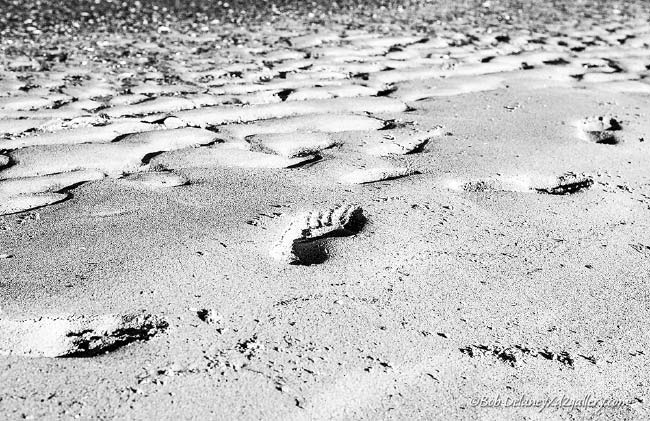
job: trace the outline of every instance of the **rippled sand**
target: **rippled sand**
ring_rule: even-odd
[[[589,9],[562,2],[520,10],[498,2],[443,4],[366,4],[354,15],[346,1],[336,13],[320,3],[308,14],[291,2],[250,8],[235,2],[225,14],[201,4],[173,17],[159,5],[140,3],[128,17],[114,15],[68,10],[59,28],[29,7],[23,11],[40,34],[16,23],[18,1],[8,9],[0,68],[0,363],[4,386],[0,401],[2,418],[321,419],[538,419],[604,416],[613,419],[643,419],[647,414],[647,277],[650,254],[649,102],[650,30],[642,3],[604,4]],[[587,395],[626,402],[614,408],[480,408],[480,399],[583,399]],[[111,36],[111,27],[139,21]],[[250,19],[232,18],[250,9]]]

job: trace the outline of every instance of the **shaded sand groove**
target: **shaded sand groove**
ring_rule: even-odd
[[[169,325],[165,321],[155,316],[145,314],[135,313],[124,315],[85,316],[53,317],[42,317],[37,319],[19,320],[0,319],[0,354],[34,357],[87,357],[101,354],[115,349],[134,341],[146,340],[163,331]]]

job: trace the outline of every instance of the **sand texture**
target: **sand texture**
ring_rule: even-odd
[[[645,2],[421,1],[296,5],[291,1],[221,4],[197,1],[174,13],[173,5],[144,1],[125,8],[116,3],[73,1],[52,10],[17,1],[0,10],[0,419],[296,419],[630,420],[650,418],[650,293],[650,16]],[[546,407],[502,404],[518,401],[546,401]],[[589,397],[601,403],[591,407],[579,404]]]

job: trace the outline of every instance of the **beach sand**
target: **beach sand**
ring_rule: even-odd
[[[471,11],[425,29],[434,14],[426,4],[381,9],[378,16],[333,15],[285,19],[243,27],[214,23],[188,31],[188,20],[156,23],[151,29],[114,36],[86,27],[53,52],[51,39],[32,45],[12,26],[0,63],[0,417],[8,419],[639,419],[648,418],[648,274],[650,270],[650,82],[650,27],[640,4],[603,6],[610,14],[589,13],[589,7],[546,5],[544,21],[506,19],[509,5],[457,5]],[[487,11],[481,25],[474,25],[478,9]]]

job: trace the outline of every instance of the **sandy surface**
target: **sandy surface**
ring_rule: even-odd
[[[271,20],[263,8],[241,28],[208,7],[195,18],[162,16],[138,26],[114,36],[105,24],[57,27],[41,15],[31,17],[43,33],[30,32],[16,17],[21,3],[16,2],[7,21],[0,59],[0,413],[2,419],[644,419],[649,417],[648,332],[650,249],[649,102],[650,26],[640,4],[531,5],[463,2],[453,6],[428,3],[368,5],[358,15],[315,8],[316,13],[278,11]]]

